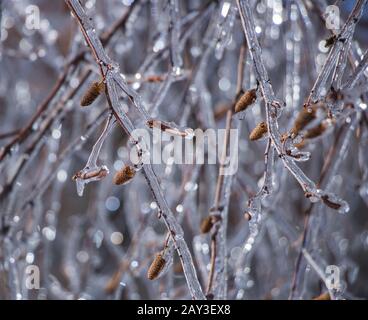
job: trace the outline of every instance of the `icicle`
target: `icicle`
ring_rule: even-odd
[[[74,175],[73,178],[76,182],[78,196],[83,196],[84,188],[87,183],[94,181],[98,181],[102,179],[107,176],[109,172],[108,168],[104,165],[98,166],[97,162],[102,146],[108,134],[116,121],[112,121],[112,115],[110,114],[103,131],[93,147],[85,167]]]
[[[218,31],[217,29],[218,37],[217,35],[218,40],[216,44],[215,51],[215,57],[219,60],[221,60],[224,52],[226,48],[230,43],[232,38],[232,29],[233,29],[237,11],[237,7],[229,2],[223,2],[221,10],[221,16],[224,20],[224,22],[218,24]]]

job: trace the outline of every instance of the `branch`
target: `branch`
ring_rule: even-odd
[[[266,113],[269,135],[273,145],[284,165],[299,183],[306,195],[312,200],[322,200],[322,197],[326,194],[321,190],[317,190],[315,183],[308,178],[305,174],[296,164],[294,159],[283,153],[283,148],[281,140],[281,136],[278,129],[278,121],[277,121],[282,103],[277,100],[274,93],[269,76],[263,62],[262,55],[262,51],[256,35],[252,12],[249,4],[249,0],[237,0],[238,6],[243,28],[247,41],[254,67],[254,71],[262,92],[266,108]],[[347,205],[345,201],[341,205],[345,209]]]
[[[135,128],[130,120],[122,110],[120,104],[117,92],[116,84],[127,94],[143,118],[148,118],[148,115],[137,93],[127,85],[120,73],[118,65],[109,58],[104,50],[102,45],[95,32],[90,18],[85,13],[81,5],[78,0],[65,0],[75,17],[83,33],[96,61],[100,67],[101,76],[105,76],[107,86],[106,91],[107,100],[117,120],[128,136],[132,137],[132,133]],[[162,212],[162,216],[174,243],[183,267],[189,289],[193,299],[203,299],[205,298],[198,280],[189,249],[184,239],[183,231],[181,227],[177,222],[165,199],[156,175],[153,170],[151,164],[143,164],[143,171],[148,184],[159,207]]]

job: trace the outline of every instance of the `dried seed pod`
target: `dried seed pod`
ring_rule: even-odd
[[[236,103],[235,106],[235,113],[237,113],[246,109],[252,104],[254,103],[257,97],[256,93],[257,91],[257,89],[252,89],[245,92]]]
[[[341,206],[342,205],[331,201],[327,195],[325,195],[321,197],[321,198],[324,203],[325,204],[329,207],[335,210],[339,210]]]
[[[268,130],[267,123],[265,122],[260,122],[252,131],[249,136],[250,140],[255,141],[253,140],[257,140],[263,137],[266,132],[267,134]]]
[[[310,108],[304,107],[303,108],[298,114],[293,127],[291,131],[295,134],[298,134],[300,130],[301,130],[316,118],[316,106],[314,106]]]
[[[326,293],[323,293],[320,295],[312,299],[315,300],[331,300],[330,294],[328,292],[324,292]]]
[[[324,123],[320,123],[320,124],[308,130],[307,131],[304,135],[304,138],[308,139],[315,138],[321,135],[326,129],[326,125]]]
[[[213,220],[211,215],[210,215],[206,217],[202,220],[200,227],[200,229],[203,234],[208,233],[211,229],[213,225]]]
[[[126,165],[123,168],[116,173],[113,180],[114,184],[119,185],[125,184],[134,178],[136,171],[132,166]]]
[[[157,278],[165,266],[166,262],[161,253],[158,253],[153,261],[150,266],[147,273],[147,277],[149,280],[153,280]]]
[[[81,106],[87,106],[92,104],[96,99],[105,89],[105,85],[103,81],[99,82],[93,82],[84,95],[81,100]]]
[[[336,40],[336,35],[333,35],[331,36],[325,40],[325,45],[323,45],[327,48],[328,48],[334,44]]]
[[[146,124],[150,129],[156,128],[160,130],[169,134],[185,137],[189,135],[191,135],[192,129],[182,130],[175,126],[169,123],[160,120],[154,119],[151,119],[147,120]],[[191,130],[191,131],[187,131],[190,130]]]
[[[80,171],[73,175],[72,179],[75,181],[78,179],[86,180],[95,178],[100,179],[104,178],[105,177],[109,174],[109,171],[106,166],[102,166],[95,169],[90,170],[86,172],[83,170]]]

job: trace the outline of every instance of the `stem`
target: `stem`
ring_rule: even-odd
[[[104,66],[106,69],[106,81],[107,83],[106,94],[108,102],[116,118],[129,137],[135,128],[129,118],[124,113],[120,112],[121,109],[117,92],[116,83],[127,94],[144,118],[148,118],[138,95],[133,89],[129,88],[120,74],[118,66],[106,54],[100,41],[96,35],[93,26],[88,17],[85,13],[78,0],[66,0],[66,2],[76,18],[78,23],[85,38],[92,51],[96,61],[100,67],[101,75],[104,76]],[[150,164],[143,164],[143,171],[148,184],[157,203],[161,211],[166,226],[171,236],[181,261],[189,289],[193,299],[203,299],[205,298],[201,289],[193,263],[191,254],[184,238],[183,230],[176,220],[165,199],[156,175]]]

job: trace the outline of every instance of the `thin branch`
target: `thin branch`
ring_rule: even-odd
[[[108,102],[113,111],[116,118],[126,133],[131,137],[132,133],[135,128],[128,117],[122,112],[118,96],[115,81],[126,94],[127,94],[143,117],[148,117],[137,93],[126,84],[119,71],[119,67],[106,54],[101,43],[96,35],[93,26],[78,0],[66,0],[66,2],[73,13],[92,51],[96,61],[99,64],[102,77],[105,73],[104,66],[106,69],[106,94]],[[193,299],[203,299],[205,298],[198,280],[189,249],[184,239],[183,230],[176,220],[165,199],[156,175],[153,170],[151,164],[143,164],[143,171],[148,184],[162,213],[163,219],[175,245],[177,251],[182,264],[187,283]]]
[[[244,32],[253,62],[255,74],[260,86],[263,96],[266,108],[266,112],[269,135],[273,145],[284,165],[299,183],[306,195],[311,195],[321,200],[324,193],[323,191],[317,192],[316,186],[297,165],[292,158],[283,153],[283,148],[281,140],[281,136],[278,129],[278,122],[277,120],[283,103],[277,100],[274,93],[268,73],[264,65],[262,55],[262,51],[257,38],[252,12],[249,4],[249,0],[237,0],[240,15]]]

